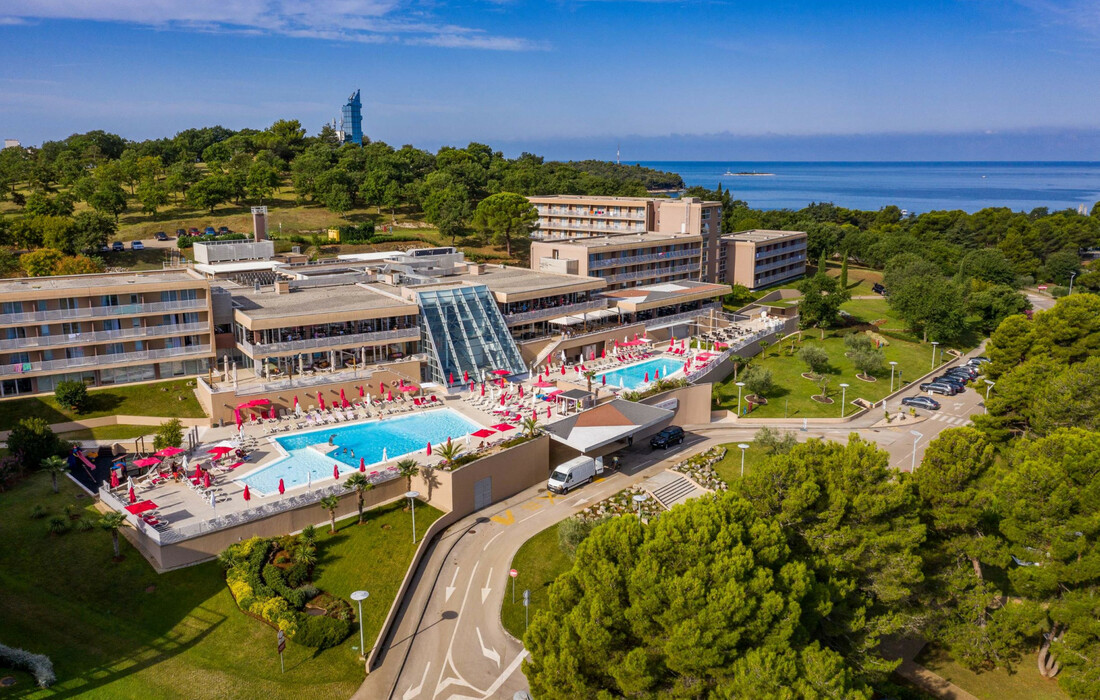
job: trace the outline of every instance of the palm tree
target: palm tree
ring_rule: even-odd
[[[316,552],[316,546],[311,542],[302,542],[296,549],[294,553],[294,561],[305,565],[311,567],[316,564],[317,559]]]
[[[299,540],[303,545],[315,543],[317,535],[316,534],[316,527],[313,525],[308,525],[303,528],[299,534]]]
[[[406,491],[412,491],[412,478],[418,473],[419,465],[413,458],[404,458],[396,463],[396,467],[400,475],[406,479]]]
[[[355,489],[357,497],[358,519],[358,524],[362,524],[363,520],[363,510],[365,493],[375,488],[375,484],[368,480],[365,474],[359,472],[355,472],[343,482],[343,489]]]
[[[443,460],[445,466],[450,468],[464,450],[457,442],[449,441],[440,445],[437,451],[439,455]]]
[[[527,417],[522,420],[521,427],[524,434],[528,437],[532,437],[537,433],[539,429],[537,421],[534,417]]]
[[[587,381],[587,389],[590,394],[592,391],[592,386],[593,380],[596,375],[596,370],[584,370],[583,375]]]
[[[335,534],[335,515],[339,505],[339,497],[335,495],[330,495],[320,499],[319,503],[322,508],[328,511],[330,519],[330,534]]]
[[[116,560],[120,558],[119,530],[127,524],[126,515],[116,511],[112,511],[102,516],[99,521],[99,526],[105,530],[111,533],[113,542],[114,556]]]
[[[730,357],[733,363],[734,367],[734,381],[737,381],[737,377],[738,371],[740,367],[744,360],[740,355],[736,354],[731,354]]]
[[[68,468],[67,460],[57,455],[53,455],[42,459],[41,464],[42,470],[50,474],[52,483],[53,494],[59,493],[58,476],[67,472]]]

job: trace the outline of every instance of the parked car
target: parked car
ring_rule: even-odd
[[[934,383],[945,383],[951,385],[959,392],[965,391],[965,382],[956,376],[944,374],[931,381]]]
[[[959,392],[951,385],[939,382],[927,382],[920,384],[919,388],[923,392],[929,392],[952,396]]]
[[[660,448],[665,449],[672,445],[682,444],[684,440],[684,432],[682,428],[678,426],[669,426],[651,437],[650,446],[654,449]]]
[[[978,365],[988,363],[990,362],[989,358],[982,356],[978,356],[969,359],[967,363],[971,365],[978,364]]]
[[[188,235],[193,236],[197,236],[201,235],[201,232],[196,228],[193,227],[188,229]]]
[[[940,407],[940,403],[928,396],[915,396],[913,397],[906,397],[901,400],[901,404],[904,406],[912,406],[918,408],[923,408],[929,410],[938,410]]]
[[[100,246],[99,246],[98,250],[101,254],[102,253],[110,252],[111,248],[108,244],[104,244]]]
[[[133,241],[131,244],[131,250],[135,251],[139,251],[144,250],[144,244],[140,241]]]
[[[231,233],[230,229],[226,226],[222,226],[218,228],[218,234],[226,234]]]
[[[176,234],[177,238],[182,237],[187,235],[187,230],[182,228],[180,228],[176,230]]]
[[[880,283],[874,283],[872,287],[872,291],[877,294],[884,295],[885,291],[885,287]]]
[[[555,468],[547,482],[547,489],[554,493],[564,494],[574,488],[592,480],[598,473],[602,473],[602,466],[593,457],[578,457]]]
[[[946,373],[965,377],[970,380],[976,379],[979,373],[976,368],[962,366],[964,367],[953,367],[946,370]]]
[[[216,230],[211,226],[207,226],[203,232],[203,235],[216,235]]]
[[[156,232],[154,235],[154,239],[158,241],[165,241],[169,240],[167,234],[164,232]]]
[[[119,241],[116,241],[111,244],[111,251],[115,252],[125,251],[125,246],[123,242]]]

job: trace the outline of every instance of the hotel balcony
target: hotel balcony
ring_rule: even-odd
[[[185,324],[167,324],[116,330],[82,332],[74,334],[59,334],[0,340],[0,351],[17,351],[37,348],[79,345],[91,345],[99,343],[169,336],[205,334],[210,332],[211,326],[207,323],[198,322]]]
[[[174,361],[212,355],[211,345],[196,345],[193,346],[86,356],[55,360],[6,364],[0,365],[0,377],[16,377],[34,374],[70,371],[77,368],[88,368],[97,369],[118,365],[153,360],[163,360]]]
[[[396,342],[420,340],[420,329],[416,325],[408,328],[384,331],[338,335],[299,340],[256,344],[238,340],[237,344],[246,354],[255,359],[270,356],[323,351],[331,348],[356,347],[391,341]]]
[[[546,319],[569,315],[581,314],[607,307],[607,301],[603,299],[545,308],[531,311],[507,314],[503,314],[506,324],[510,326],[533,322]]]
[[[623,257],[615,257],[589,260],[589,270],[603,269],[613,267],[668,260],[698,257],[700,253],[699,248],[660,253],[646,254]]]
[[[207,309],[207,299],[200,299],[163,302],[128,304],[122,304],[115,306],[97,306],[16,313],[0,314],[0,325],[6,325],[103,318],[152,314],[182,311],[203,310]]]

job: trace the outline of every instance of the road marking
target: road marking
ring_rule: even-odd
[[[430,661],[425,667],[420,683],[415,687],[410,686],[402,696],[403,700],[409,700],[419,695],[422,691],[431,665]]]
[[[490,568],[486,582],[485,586],[481,590],[481,599],[483,604],[485,603],[486,599],[491,592],[490,584],[492,580],[493,569]]]
[[[543,504],[536,502],[526,503],[521,505],[522,508],[526,510],[537,510],[541,509]]]
[[[452,580],[449,585],[445,587],[445,602],[449,601],[449,599],[455,590],[455,584],[460,568],[456,566]]]
[[[554,494],[549,492],[537,498],[548,500],[550,504],[553,504],[556,498]]]
[[[435,690],[432,697],[437,697],[444,689],[456,683],[464,685],[476,691],[473,685],[463,678],[455,666],[453,659],[453,644],[458,632],[469,594],[479,563],[475,561],[471,574],[466,587],[450,639],[448,643],[446,656],[439,677],[436,682]],[[454,675],[447,676],[448,666],[452,670]]]
[[[510,664],[501,673],[493,683],[485,692],[484,696],[474,696],[452,695],[449,700],[485,700],[489,698],[495,697],[502,684],[514,673],[521,663],[528,655],[527,650],[522,650]]]
[[[509,509],[502,515],[491,516],[491,520],[503,525],[510,525],[514,524],[515,520],[511,510]]]
[[[482,653],[485,657],[495,662],[498,667],[500,666],[500,654],[494,649],[486,646],[483,641],[481,632],[479,627],[475,627]]]
[[[581,505],[590,499],[586,496],[581,496],[572,503],[571,506],[574,507]]]
[[[499,532],[490,539],[483,548],[483,552],[487,550],[492,543],[496,539],[503,533],[503,531]]]

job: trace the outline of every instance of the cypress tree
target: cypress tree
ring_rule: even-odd
[[[825,274],[827,269],[826,265],[827,261],[827,256],[825,251],[823,249],[818,263],[818,267],[817,274]]]
[[[848,288],[848,257],[846,253],[842,253],[842,261],[840,273],[840,286],[842,290]]]

